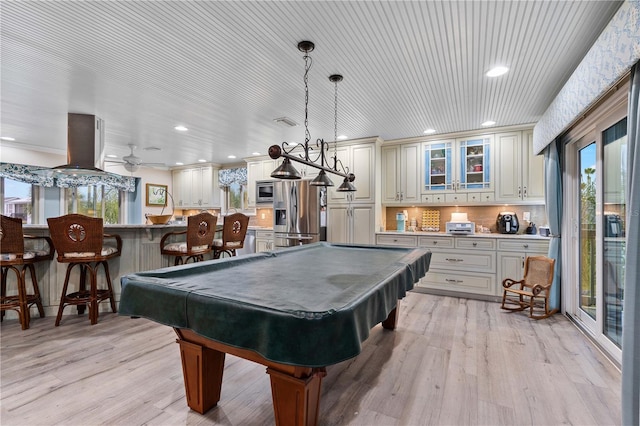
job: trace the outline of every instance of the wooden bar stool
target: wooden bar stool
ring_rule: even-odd
[[[78,314],[83,314],[85,307],[89,306],[89,317],[92,325],[98,322],[98,303],[109,298],[112,311],[117,312],[109,271],[108,260],[121,255],[122,241],[119,235],[103,234],[103,218],[94,218],[78,214],[71,214],[59,217],[47,219],[51,237],[57,253],[57,262],[68,264],[55,326],[59,325],[61,320],[64,307],[68,305],[77,305]],[[67,290],[71,271],[76,266],[80,267],[80,279],[78,291],[67,294]],[[98,289],[97,280],[97,274],[100,265],[104,267],[107,289]],[[115,239],[115,245],[103,245],[104,238]],[[86,284],[87,274],[89,275],[89,289]]]
[[[199,214],[187,217],[187,230],[183,231],[175,231],[167,233],[163,236],[160,242],[161,254],[175,257],[174,265],[178,265],[190,262],[196,262],[204,260],[204,255],[211,252],[214,237],[216,229],[217,216],[204,212]],[[185,241],[172,242],[171,240],[180,235],[185,235]]]
[[[235,250],[243,248],[244,241],[249,223],[249,217],[241,213],[235,213],[224,217],[223,226],[223,232],[222,239],[215,239],[213,242],[213,255],[214,259],[219,259],[224,252],[230,256],[234,256],[237,254]]]
[[[22,329],[28,329],[30,321],[30,306],[36,305],[41,319],[45,316],[44,310],[39,290],[34,264],[41,261],[49,260],[53,258],[54,247],[50,238],[44,236],[40,237],[27,235],[23,235],[22,219],[0,215],[0,251],[1,281],[0,304],[1,315],[0,320],[4,318],[5,310],[13,310],[17,311]],[[10,269],[15,273],[17,281],[17,295],[7,295],[7,280]],[[35,241],[40,240],[48,245],[46,249],[34,248],[25,249],[25,240]],[[26,273],[27,269],[30,274],[33,289],[33,293],[27,293],[26,284]]]

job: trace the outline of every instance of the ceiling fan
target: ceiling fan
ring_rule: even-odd
[[[128,146],[130,149],[130,154],[122,157],[122,161],[114,160],[104,160],[107,162],[117,163],[121,163],[126,170],[130,172],[134,172],[138,170],[141,166],[156,167],[166,167],[166,163],[159,163],[143,162],[142,159],[134,154],[134,150],[136,149],[136,145],[128,144]]]

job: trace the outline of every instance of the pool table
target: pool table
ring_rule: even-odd
[[[392,247],[341,245],[321,242],[277,251],[196,263],[127,275],[121,278],[122,288],[119,315],[147,318],[174,328],[178,336],[188,405],[197,412],[204,413],[217,404],[220,397],[225,354],[231,354],[265,365],[270,376],[276,424],[315,425],[318,418],[322,377],[326,375],[325,367],[357,356],[372,327],[379,323],[389,330],[395,328],[398,315],[399,301],[428,270],[431,254],[428,250]]]

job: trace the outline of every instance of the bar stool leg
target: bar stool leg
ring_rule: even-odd
[[[115,302],[115,298],[111,280],[108,263],[107,261],[103,261],[103,264],[107,281],[108,294],[110,301],[110,305],[113,313],[117,313],[117,308]]]
[[[8,269],[7,267],[2,267],[1,270],[0,292],[0,300],[4,300],[4,299],[6,295],[6,283],[7,279]],[[3,308],[0,313],[0,322],[3,321],[5,315],[5,311]]]
[[[28,264],[30,265],[26,265],[30,271],[31,279],[34,292],[34,297],[36,305],[37,306],[40,318],[44,318],[45,316],[43,305],[40,293],[36,275],[35,268],[33,264]]]
[[[66,296],[69,280],[70,275],[72,268],[77,264],[70,263],[67,267],[64,284],[63,283],[62,295],[60,301],[59,307],[55,323],[55,326],[59,326],[62,317],[62,313],[65,306]]]

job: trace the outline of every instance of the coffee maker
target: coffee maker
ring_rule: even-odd
[[[517,216],[515,212],[500,212],[497,217],[496,224],[499,233],[504,234],[514,234],[518,232],[519,226],[519,222]]]

